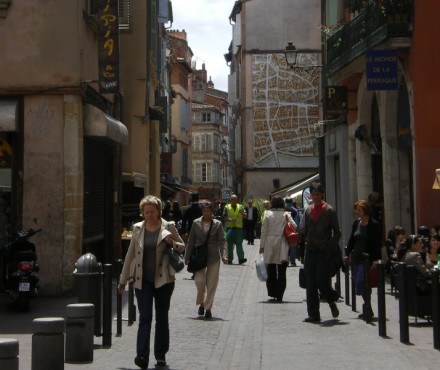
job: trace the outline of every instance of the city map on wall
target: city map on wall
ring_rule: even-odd
[[[314,134],[314,126],[319,120],[319,94],[320,72],[319,68],[299,68],[289,69],[286,64],[284,54],[259,54],[252,56],[253,140],[254,163],[256,167],[304,167],[304,159],[316,156],[314,145],[316,140]],[[317,54],[300,54],[298,62],[301,66],[317,64]]]

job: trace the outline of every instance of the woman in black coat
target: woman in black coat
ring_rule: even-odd
[[[375,219],[371,218],[372,208],[366,200],[359,200],[353,205],[358,218],[353,224],[351,234],[347,246],[346,255],[344,259],[345,263],[352,262],[354,282],[357,295],[362,295],[364,301],[362,314],[358,315],[368,323],[370,323],[374,314],[371,305],[371,287],[366,282],[368,275],[368,271],[365,271],[364,264],[364,253],[368,254],[368,260],[367,269],[376,270],[377,261],[381,259],[380,225]]]

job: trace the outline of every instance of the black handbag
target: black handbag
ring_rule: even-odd
[[[176,272],[180,272],[184,267],[184,265],[185,265],[183,256],[174,249],[173,247],[169,246],[166,252],[168,256],[168,261],[171,266]]]
[[[207,262],[208,242],[213,222],[211,221],[206,240],[202,245],[196,246],[193,249],[189,258],[187,270],[188,272],[193,273],[202,269],[207,266]]]

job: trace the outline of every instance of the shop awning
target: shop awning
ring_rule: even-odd
[[[174,193],[179,191],[179,189],[178,189],[173,185],[161,183],[161,187],[165,189],[170,192]]]
[[[292,197],[292,195],[302,190],[313,182],[319,180],[319,173],[318,173],[311,176],[294,183],[287,186],[281,189],[279,189],[271,193],[270,192],[270,197],[276,196],[276,195],[284,197]]]
[[[86,103],[85,112],[84,136],[96,137],[110,140],[119,144],[124,145],[128,145],[128,130],[123,123],[109,116],[93,105],[87,104]]]
[[[0,131],[7,132],[18,132],[18,100],[14,99],[0,99]]]

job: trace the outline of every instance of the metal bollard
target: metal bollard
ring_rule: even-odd
[[[9,338],[0,338],[0,369],[5,370],[19,370],[19,361],[18,357],[19,351],[19,343],[17,339]]]
[[[341,297],[341,285],[340,268],[337,272],[336,276],[335,289],[338,293],[339,297]]]
[[[365,253],[363,253],[363,257],[364,277],[364,287],[366,294],[370,294],[370,301],[371,303],[371,298],[372,290],[370,285],[369,274],[370,265],[369,264],[369,254]],[[364,319],[366,319],[369,314],[369,311],[368,314],[365,310],[366,307],[364,303],[362,306],[362,314],[364,315]]]
[[[69,304],[66,308],[67,312],[66,327],[66,338],[65,361],[70,363],[79,362],[93,362],[94,332],[94,323],[95,309],[93,304],[89,303],[81,303],[79,304]]]
[[[345,303],[346,305],[350,305],[350,269],[348,264],[343,266],[344,270],[345,288]],[[344,256],[348,255],[347,254],[347,247],[344,247]]]
[[[113,268],[112,264],[104,264],[104,279],[103,302],[103,338],[102,345],[106,347],[111,347],[112,341],[112,297],[113,289],[112,285],[113,275]]]
[[[33,320],[32,351],[32,370],[45,370],[49,369],[54,370],[64,370],[64,334],[65,322],[64,318],[56,317],[49,317],[47,318],[38,318]]]
[[[400,343],[409,343],[409,322],[408,315],[407,278],[407,268],[406,263],[400,262],[398,264],[399,277],[398,275],[399,283],[399,313],[400,335]]]
[[[350,304],[350,270],[348,266],[346,266],[345,277],[345,304],[349,306]]]
[[[352,306],[352,311],[356,311],[356,290],[354,276],[354,267],[355,266],[351,265],[351,291],[352,301],[351,308]]]
[[[131,283],[129,284],[128,295],[128,326],[131,326],[136,319],[136,307],[134,304],[134,288],[133,283]]]
[[[440,271],[436,268],[432,273],[432,309],[433,331],[433,341],[434,349],[440,349],[440,285],[439,281],[440,275]]]
[[[379,263],[377,266],[378,272],[377,270],[378,276],[378,293],[377,291],[378,297],[378,324],[379,336],[386,337],[386,311],[385,288],[385,264],[383,261],[379,261]]]
[[[117,302],[116,300],[117,308],[117,332],[116,336],[121,336],[122,334],[122,294],[117,294]],[[116,271],[117,281],[119,284],[119,278],[122,270],[123,262],[120,258],[116,262]]]

